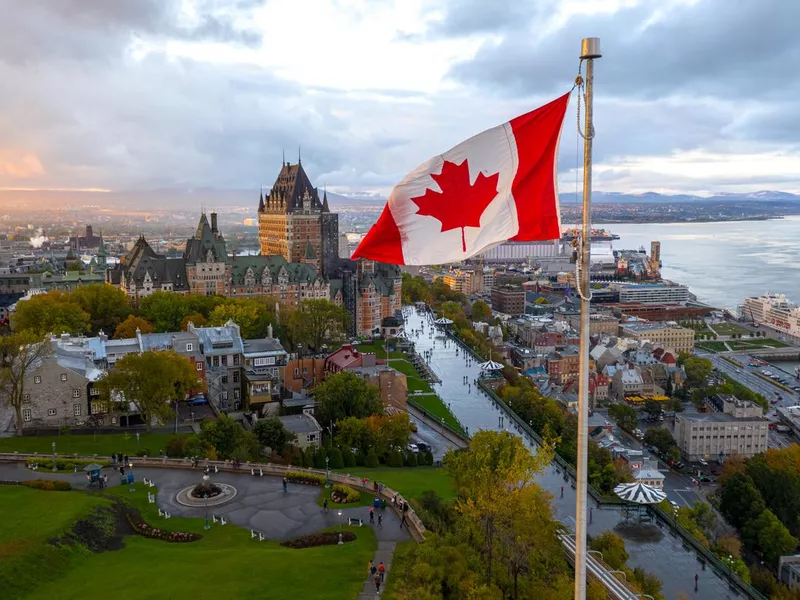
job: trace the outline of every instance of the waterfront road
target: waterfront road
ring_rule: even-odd
[[[746,366],[739,367],[716,355],[706,355],[717,369],[753,391],[761,394],[771,402],[780,396],[781,400],[776,404],[770,406],[792,406],[800,403],[800,396],[794,392],[789,392],[776,385],[770,380],[766,380],[756,374],[765,369],[774,373],[777,369],[768,367],[760,368],[752,367],[747,364],[749,358],[745,355],[736,355],[731,357]],[[797,385],[796,380],[787,376],[790,385]]]
[[[665,527],[625,522],[618,509],[597,506],[592,501],[590,535],[596,535],[607,530],[612,530],[624,539],[630,556],[629,563],[632,567],[641,567],[655,574],[663,582],[665,598],[673,600],[683,593],[690,597],[708,600],[742,598],[729,588],[728,582],[709,568],[703,569],[696,553],[688,549],[680,537],[672,535]],[[473,433],[481,429],[510,431],[521,436],[531,450],[537,451],[533,442],[514,428],[501,410],[475,386],[463,383],[465,375],[470,383],[479,376],[478,360],[465,355],[465,351],[439,332],[431,334],[431,323],[412,308],[404,307],[406,336],[414,341],[420,354],[432,350],[430,365],[442,383],[435,386],[438,393],[464,425]],[[566,520],[575,516],[575,498],[574,481],[554,466],[550,466],[537,476],[538,483],[552,494],[551,503],[555,518]],[[694,575],[699,575],[699,592],[694,591]],[[417,335],[413,332],[424,328],[423,332]],[[675,490],[682,489],[676,484]]]

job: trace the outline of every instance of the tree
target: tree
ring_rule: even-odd
[[[31,375],[42,359],[52,352],[49,343],[31,331],[26,330],[5,336],[0,336],[0,398],[5,406],[13,408],[17,435],[22,435],[23,429],[22,407],[26,393],[25,388],[26,379]]]
[[[160,291],[140,299],[139,315],[151,322],[157,332],[170,332],[180,330],[180,324],[185,315],[189,313],[186,297],[172,292]]]
[[[146,320],[140,317],[134,315],[130,315],[117,326],[113,334],[113,339],[119,339],[132,338],[136,337],[137,330],[144,334],[153,332],[153,326]]]
[[[206,326],[207,320],[203,314],[199,313],[192,313],[185,316],[181,319],[180,326],[180,331],[187,331],[189,323],[192,323],[196,327],[202,327]]]
[[[765,502],[750,476],[744,473],[738,473],[727,478],[721,492],[720,510],[723,515],[731,524],[740,529],[749,521],[758,517],[766,507]]]
[[[356,460],[355,456],[351,450],[349,446],[344,446],[341,451],[343,459],[343,464],[345,468],[350,468],[356,466]]]
[[[256,436],[260,444],[270,448],[279,455],[283,454],[286,447],[296,441],[296,435],[288,430],[283,424],[278,417],[273,417],[266,419],[260,419],[253,428],[253,432]]]
[[[645,444],[655,446],[661,452],[666,453],[670,448],[675,446],[675,442],[669,430],[663,427],[653,427],[646,431],[643,439]]]
[[[378,468],[379,464],[378,458],[374,450],[375,449],[370,449],[366,456],[365,462],[365,466],[369,468]]]
[[[477,300],[472,305],[472,322],[488,322],[492,315],[491,307],[483,300]]]
[[[713,363],[708,359],[694,356],[690,356],[684,360],[683,365],[685,371],[689,382],[696,385],[705,382],[707,378],[711,375],[713,368]]]
[[[669,402],[669,409],[676,413],[683,412],[684,409],[683,404],[679,398],[672,398]],[[668,382],[672,380],[668,380]]]
[[[627,405],[615,403],[610,406],[608,410],[609,416],[617,422],[623,429],[632,430],[636,428],[638,420],[638,416],[635,409]]]
[[[166,422],[172,415],[171,403],[183,400],[196,381],[197,375],[193,364],[184,357],[171,350],[127,354],[117,362],[114,369],[107,372],[96,382],[95,387],[105,401],[119,404],[124,407],[130,402],[136,407],[150,431],[154,419],[160,422]]]
[[[375,447],[374,431],[370,427],[365,419],[354,417],[348,417],[341,420],[336,423],[336,443],[347,448],[354,448],[358,450],[365,451]]]
[[[318,420],[324,423],[335,422],[350,416],[361,418],[375,414],[379,414],[383,411],[378,388],[369,384],[353,373],[343,371],[326,378],[323,382],[316,385],[314,389],[314,397],[317,403]]]
[[[665,456],[667,461],[671,464],[677,463],[681,457],[680,451],[677,446],[671,446],[667,451]]]
[[[273,324],[275,320],[274,315],[264,302],[254,299],[231,299],[214,308],[209,317],[209,325],[214,326],[220,326],[231,320],[239,326],[242,337],[246,339],[258,338],[266,336],[268,325]]]
[[[606,531],[595,537],[591,538],[589,545],[591,549],[602,554],[603,561],[613,569],[618,570],[622,570],[625,566],[629,558],[629,554],[627,553],[624,540],[616,534],[610,531]]]
[[[61,291],[51,291],[44,294],[36,295],[24,301],[18,302],[16,310],[11,317],[12,329],[16,331],[28,330],[38,335],[43,336],[49,333],[59,334],[63,332],[77,335],[89,332],[90,328],[90,321],[89,314],[84,311],[79,304],[71,300],[69,294]]]
[[[213,449],[218,458],[237,458],[241,460],[249,460],[258,456],[259,452],[259,441],[253,433],[245,430],[238,422],[222,414],[218,419],[206,419],[202,422],[199,438],[205,445]]]
[[[341,469],[345,467],[343,452],[338,448],[333,448],[330,459],[330,469]]]
[[[661,413],[663,408],[662,403],[656,400],[652,399],[647,399],[645,402],[644,409],[648,414],[653,415],[657,415]]]
[[[346,308],[328,300],[318,299],[314,300],[305,300],[295,309],[289,313],[288,326],[288,335],[291,345],[296,346],[301,345],[310,351],[319,352],[323,346],[332,346],[345,340],[350,326],[350,314]]]
[[[70,300],[76,303],[89,315],[91,332],[96,333],[102,330],[109,335],[131,312],[131,310],[126,293],[118,287],[104,284],[92,284],[78,287],[70,293]]]
[[[747,523],[743,528],[742,533],[745,540],[752,548],[756,548],[760,551],[766,562],[776,568],[781,555],[793,554],[797,548],[798,541],[769,509],[765,509],[757,518]]]

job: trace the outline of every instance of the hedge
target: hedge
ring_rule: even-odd
[[[334,484],[332,487],[331,497],[333,502],[342,504],[349,503],[354,503],[360,501],[361,496],[360,492],[346,485],[340,484]]]
[[[47,491],[70,491],[72,488],[70,483],[66,481],[56,480],[51,480],[37,479],[23,482],[23,485],[30,488],[39,489]]]
[[[182,543],[187,542],[191,542],[199,540],[202,536],[198,534],[163,530],[152,526],[143,521],[139,516],[128,513],[127,518],[130,524],[137,533],[145,537],[170,542]]]
[[[296,549],[300,549],[325,545],[336,545],[339,541],[339,533],[333,532],[327,532],[323,533],[318,533],[302,536],[289,540],[282,541],[280,544],[282,546]],[[348,542],[355,541],[356,537],[354,533],[349,531],[341,532],[343,542]]]
[[[289,482],[296,483],[321,486],[325,484],[326,478],[322,475],[313,473],[293,472],[287,472],[285,476]]]
[[[78,471],[82,471],[88,464],[98,464],[105,468],[112,464],[108,461],[85,459],[80,459],[58,458],[56,461],[56,470],[73,472],[76,466]],[[40,470],[52,470],[53,464],[53,458],[27,458],[27,466],[29,467],[36,464]]]

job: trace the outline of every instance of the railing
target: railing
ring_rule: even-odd
[[[216,467],[220,471],[232,473],[247,474],[252,470],[262,472],[266,475],[283,476],[288,472],[307,472],[329,477],[331,481],[362,489],[383,499],[397,514],[401,513],[397,506],[391,505],[391,499],[396,495],[402,499],[402,494],[382,485],[377,490],[364,486],[364,479],[345,474],[310,468],[270,463],[257,463],[253,462],[241,463],[238,467],[234,467],[231,461],[223,461],[201,460],[198,465]],[[134,467],[194,469],[193,460],[186,458],[169,458],[165,456],[160,458],[128,456],[128,460]],[[424,542],[425,526],[410,506],[406,517],[410,534],[418,542]],[[21,453],[14,453],[0,453],[0,462],[26,462],[30,459],[53,459],[53,454]],[[111,461],[111,457],[98,455],[56,454],[56,458],[76,458],[104,460]]]
[[[438,427],[442,427],[460,439],[468,441],[469,437],[466,433],[466,429],[460,431],[449,424],[442,418],[435,415],[423,407],[412,398],[414,397],[409,395],[407,398],[407,403],[422,414],[436,423]],[[461,425],[460,421],[453,415],[457,422]]]
[[[628,583],[626,578],[620,579],[614,575],[621,572],[612,570],[609,566],[589,553],[587,556],[587,574],[596,579],[605,587],[607,592],[616,600],[634,600],[641,598],[641,594]],[[567,533],[561,533],[558,536],[569,559],[574,563],[576,548],[574,535]]]

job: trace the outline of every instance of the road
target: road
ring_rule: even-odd
[[[765,367],[759,368],[747,366],[748,359],[746,355],[737,355],[731,356],[746,366],[740,368],[716,355],[707,355],[714,367],[736,381],[744,385],[753,391],[761,394],[771,402],[781,396],[781,400],[775,406],[792,406],[800,403],[800,395],[795,392],[788,392],[771,382],[757,376],[756,372],[764,369],[774,372],[774,368]],[[790,378],[786,378],[791,385],[795,385]],[[772,410],[769,417],[774,419]]]

